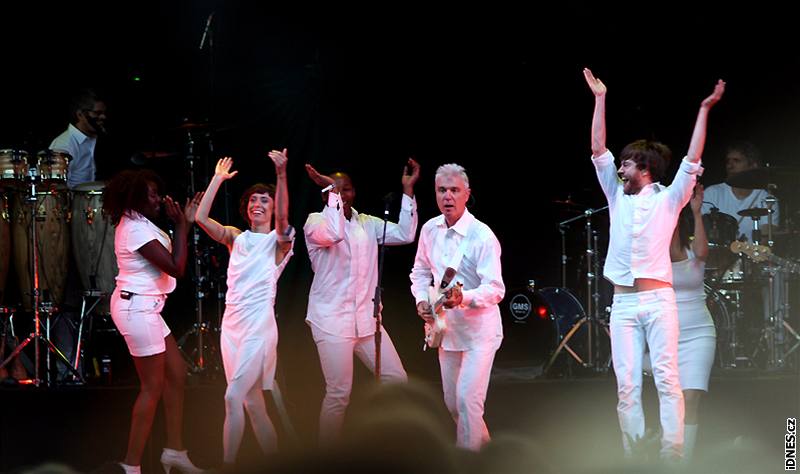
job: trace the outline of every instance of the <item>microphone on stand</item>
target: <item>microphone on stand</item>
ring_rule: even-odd
[[[213,18],[216,12],[212,12],[207,18],[207,19],[201,40],[199,47],[199,50],[203,50],[210,27]]]

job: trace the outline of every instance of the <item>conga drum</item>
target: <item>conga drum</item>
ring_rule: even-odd
[[[37,163],[40,177],[43,184],[65,188],[66,186],[68,167],[69,163],[72,158],[68,153],[60,150],[48,150],[40,151],[37,155]]]
[[[40,301],[62,305],[64,300],[68,266],[69,232],[68,224],[69,216],[69,195],[63,191],[36,192],[35,205],[31,210],[30,193],[16,192],[12,194],[11,204],[12,208],[11,221],[14,262],[19,280],[23,306],[26,311],[32,311],[32,298],[33,278],[32,274],[33,260],[31,229],[33,220],[36,231],[36,247],[38,251]]]
[[[29,165],[28,162],[28,153],[22,150],[10,149],[0,149],[0,186],[6,190],[15,189],[21,189],[24,185],[24,181],[28,174]]]
[[[72,192],[72,219],[71,223],[72,241],[72,246],[82,285],[85,290],[99,290],[109,295],[113,292],[115,285],[115,278],[118,272],[114,249],[115,228],[107,217],[102,213],[102,199],[105,182],[89,182],[76,186]],[[110,314],[110,297],[102,298],[95,311],[104,314]]]

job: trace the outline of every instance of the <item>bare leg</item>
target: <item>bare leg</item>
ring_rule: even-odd
[[[187,368],[173,337],[171,334],[165,337],[166,352],[165,365],[166,373],[163,394],[167,440],[166,438],[166,447],[175,450],[183,450],[182,435],[182,428],[184,393]]]
[[[133,407],[128,447],[124,463],[130,466],[140,466],[143,450],[150,433],[158,402],[164,389],[165,371],[165,353],[142,357],[132,357],[140,380],[140,390]]]
[[[698,423],[698,410],[701,399],[704,392],[700,390],[694,390],[691,389],[683,391],[685,400],[685,423],[695,425]]]

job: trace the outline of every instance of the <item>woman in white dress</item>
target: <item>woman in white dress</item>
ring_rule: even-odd
[[[233,467],[241,442],[245,425],[244,412],[248,414],[258,443],[265,454],[275,452],[277,445],[276,431],[267,414],[262,390],[272,390],[276,371],[278,334],[274,311],[274,304],[278,279],[292,253],[294,232],[288,222],[288,196],[286,176],[287,149],[267,153],[274,163],[277,180],[277,186],[257,184],[246,190],[240,201],[240,213],[251,228],[243,232],[233,226],[224,226],[209,217],[210,208],[221,184],[236,175],[238,171],[231,172],[232,158],[219,159],[214,175],[197,209],[196,221],[210,237],[226,246],[230,253],[227,281],[226,307],[221,330],[221,349],[227,384],[225,396],[225,419],[223,431],[223,460],[225,469]],[[273,213],[275,217],[275,229],[271,228]]]
[[[670,252],[680,331],[678,349],[679,376],[685,402],[684,459],[687,463],[691,459],[697,435],[698,421],[698,409],[702,395],[707,392],[710,373],[714,359],[716,343],[716,335],[714,323],[705,302],[704,276],[706,259],[708,255],[708,242],[702,219],[701,210],[703,199],[703,185],[697,184],[692,198],[688,206],[681,213],[671,241]],[[692,222],[694,230],[692,237]]]

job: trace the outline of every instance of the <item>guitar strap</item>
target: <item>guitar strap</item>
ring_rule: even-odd
[[[457,250],[454,254],[451,260],[449,265],[445,268],[449,267],[454,269],[457,272],[463,258],[471,233],[473,225],[470,224],[465,234],[462,238],[459,246]],[[455,278],[453,278],[451,285],[455,284]]]

